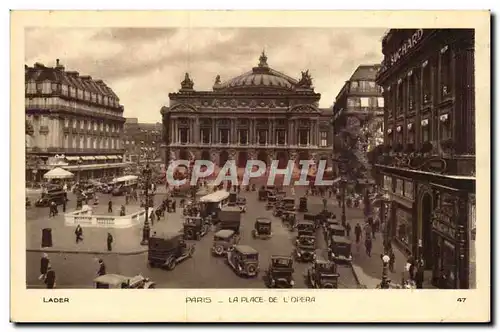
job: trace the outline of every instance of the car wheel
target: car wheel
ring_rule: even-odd
[[[324,284],[322,288],[334,288],[333,285],[334,284],[329,283],[325,283],[327,284]]]
[[[174,270],[176,266],[177,263],[175,259],[173,258],[172,258],[167,262],[166,267],[169,270]]]
[[[251,275],[255,273],[256,273],[257,269],[257,266],[253,264],[248,264],[246,270],[247,274]]]
[[[219,245],[215,247],[215,253],[218,255],[222,255],[224,251],[224,248],[220,245]]]

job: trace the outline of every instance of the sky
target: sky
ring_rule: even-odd
[[[246,72],[256,65],[263,49],[268,57],[267,63],[272,68],[300,80],[300,72],[308,69],[312,77],[315,91],[321,94],[320,107],[331,107],[336,96],[344,84],[360,64],[377,64],[382,61],[381,38],[386,29],[322,28],[170,28],[28,28],[25,34],[25,63],[30,66],[37,62],[54,67],[57,58],[68,70],[77,71],[82,75],[89,75],[96,79],[101,79],[116,92],[124,109],[124,117],[138,117],[140,122],[161,122],[160,108],[169,104],[168,93],[179,91],[185,72],[189,73],[194,82],[194,89],[211,91],[216,76],[220,75],[223,82]]]

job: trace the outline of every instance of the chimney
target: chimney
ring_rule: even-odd
[[[34,68],[38,69],[42,69],[46,67],[41,63],[37,62],[34,64]]]
[[[63,70],[64,72],[65,68],[62,64],[61,64],[59,59],[56,59],[56,66],[55,68],[59,70]]]

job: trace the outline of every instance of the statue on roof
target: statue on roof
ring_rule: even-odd
[[[222,84],[221,83],[221,79],[220,75],[217,75],[215,79],[215,81],[214,85]]]
[[[297,85],[302,88],[311,88],[312,86],[312,79],[309,73],[309,70],[304,71],[306,72],[302,71],[301,74],[302,76],[300,80]]]
[[[185,73],[185,78],[181,83],[181,88],[184,89],[192,90],[194,86],[194,83],[192,79],[190,78],[188,73]]]
[[[266,57],[265,52],[263,49],[261,56],[259,58],[259,67],[268,67],[267,60],[267,55]]]

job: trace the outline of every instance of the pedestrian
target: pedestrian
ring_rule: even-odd
[[[339,208],[341,205],[341,196],[342,195],[338,194],[336,196]]]
[[[349,222],[346,222],[346,227],[345,225],[347,237],[350,237],[351,226]]]
[[[56,280],[56,275],[54,270],[52,269],[50,263],[47,268],[47,272],[46,273],[44,283],[45,281],[46,287],[47,289],[51,289],[55,288],[56,284],[55,282]]]
[[[125,216],[126,214],[125,206],[123,204],[120,209],[120,216]]]
[[[76,242],[77,245],[80,241],[83,241],[83,232],[82,227],[78,224],[75,230]]]
[[[50,260],[48,257],[47,253],[43,253],[40,262],[40,273],[39,280],[40,280],[44,279],[48,269],[48,267],[50,264]]]
[[[409,273],[409,276],[410,280],[415,281],[416,264],[415,260],[412,255],[410,255],[407,261],[407,269]]]
[[[129,203],[129,195],[130,194],[126,193],[125,198],[125,205],[128,205]]]
[[[172,206],[173,212],[174,213],[176,213],[176,200],[173,200]]]
[[[415,275],[415,281],[416,287],[417,289],[421,289],[423,288],[424,274],[424,269],[423,260],[419,259],[417,263],[417,265]]]
[[[355,227],[355,228],[354,232],[355,230],[356,243],[359,244],[361,236],[362,231],[361,227],[359,223],[357,223]]]
[[[97,272],[97,276],[102,276],[106,274],[106,267],[102,259],[100,259],[98,260],[99,266],[99,268]],[[99,283],[100,282],[96,283],[96,288],[109,288],[109,286],[105,284]]]
[[[327,209],[327,199],[325,198],[324,197],[322,201],[323,203],[323,210],[326,211]]]
[[[107,238],[107,249],[108,251],[112,251],[113,236],[108,231]]]
[[[67,198],[65,196],[63,199],[62,207],[64,214],[66,211]]]
[[[371,257],[372,245],[372,240],[370,236],[368,236],[367,238],[366,236],[365,242],[366,254],[370,257]]]
[[[112,206],[113,204],[111,200],[108,202],[108,213],[112,213],[113,211]]]

